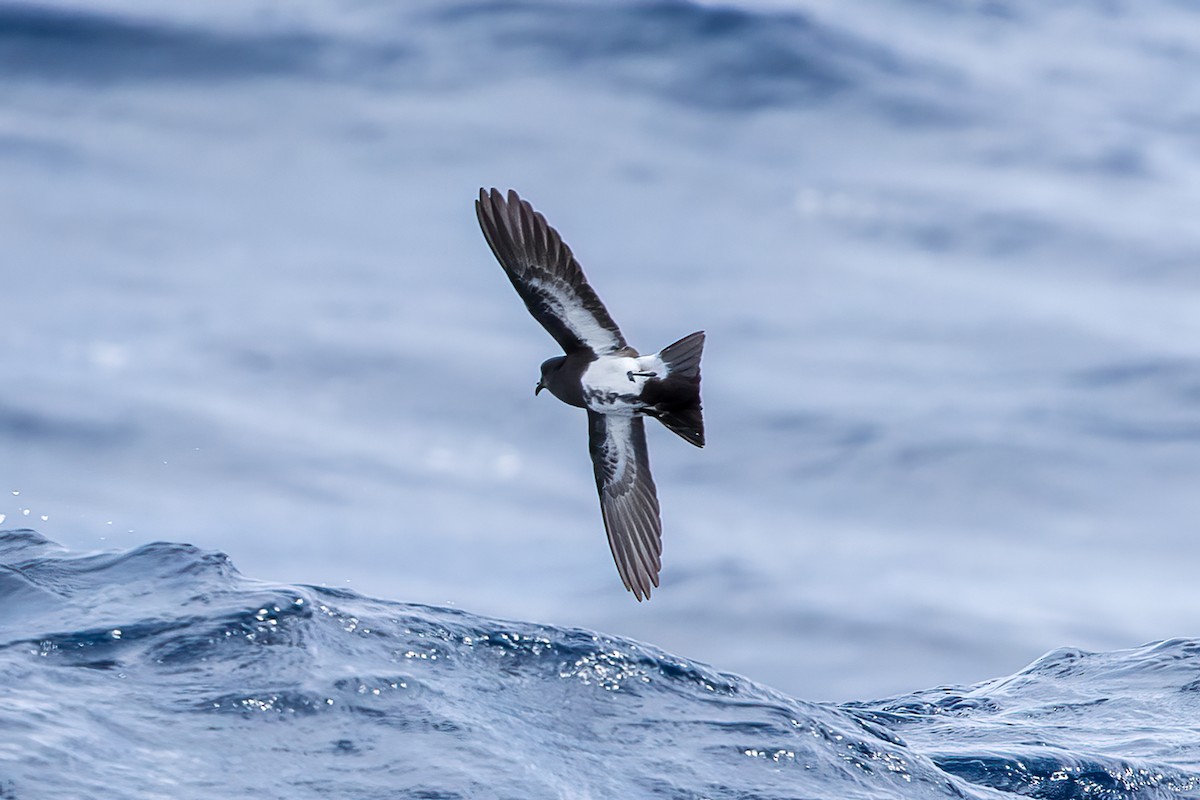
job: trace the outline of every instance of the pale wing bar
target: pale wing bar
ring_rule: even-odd
[[[650,597],[652,587],[658,587],[661,564],[661,524],[655,487],[650,470],[642,416],[604,415],[589,410],[589,448],[593,461],[603,518],[611,550],[624,585],[640,601]]]
[[[475,208],[481,228],[493,252],[532,315],[568,353],[584,348],[601,355],[626,347],[625,338],[588,282],[571,251],[558,234],[532,206],[510,190],[506,199],[496,188],[486,193],[482,188]]]

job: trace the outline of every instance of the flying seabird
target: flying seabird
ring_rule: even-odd
[[[548,331],[566,353],[544,361],[534,395],[545,389],[565,403],[588,410],[589,446],[609,545],[624,585],[639,601],[650,598],[651,587],[658,587],[661,562],[661,523],[655,486],[650,472],[643,417],[651,416],[690,443],[701,448],[705,444],[700,392],[700,364],[705,334],[696,331],[652,355],[641,356],[628,343],[585,277],[570,249],[542,215],[510,189],[506,197],[497,190],[481,190],[475,206],[479,222],[489,246],[533,317]]]

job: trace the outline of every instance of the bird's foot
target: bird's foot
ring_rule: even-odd
[[[627,377],[630,382],[634,382],[635,377],[639,377],[652,378],[657,376],[656,372],[645,371],[637,372],[631,370],[627,372]]]

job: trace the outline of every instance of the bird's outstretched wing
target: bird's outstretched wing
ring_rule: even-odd
[[[568,354],[585,348],[599,355],[627,347],[623,335],[586,279],[572,252],[541,214],[510,189],[506,199],[496,188],[487,193],[481,188],[476,211],[484,235],[493,252],[531,313]]]
[[[643,417],[630,415],[606,415],[589,410],[589,449],[593,461],[603,518],[611,550],[624,585],[639,601],[650,598],[651,587],[658,587],[661,564],[661,524],[655,487],[650,470]]]

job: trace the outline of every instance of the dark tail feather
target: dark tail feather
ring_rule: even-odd
[[[697,400],[699,396],[700,362],[706,335],[701,331],[691,334],[664,348],[659,355],[668,368],[668,377],[681,377],[694,380],[697,386],[696,390]]]
[[[698,401],[693,407],[664,412],[660,411],[655,413],[656,418],[672,431],[697,447],[704,447],[705,441],[704,426],[701,406]]]
[[[697,447],[703,447],[705,443],[704,427],[700,394],[700,363],[706,334],[701,331],[689,335],[663,349],[659,354],[668,370],[666,377],[661,382],[661,399],[657,402],[654,414],[666,427]]]

